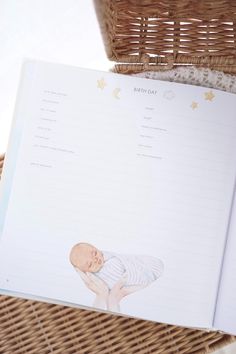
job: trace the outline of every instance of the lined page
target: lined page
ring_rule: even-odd
[[[235,335],[236,333],[236,272],[236,261],[235,257],[236,243],[236,197],[235,195],[232,208],[231,221],[229,226],[229,230],[224,259],[222,270],[220,286],[219,291],[215,316],[214,327],[218,329]]]
[[[98,250],[112,252],[121,255],[155,257],[163,263],[163,275],[145,288],[124,298],[120,304],[120,313],[151,320],[190,326],[211,327],[217,288],[235,176],[236,140],[235,99],[233,95],[203,88],[155,81],[32,61],[26,63],[27,83],[22,90],[17,116],[22,128],[20,144],[16,152],[11,145],[7,156],[16,156],[14,170],[6,158],[5,174],[12,173],[12,184],[3,176],[2,191],[10,190],[8,199],[0,200],[5,210],[0,246],[0,287],[2,293],[17,293],[23,296],[92,307],[95,295],[85,285],[70,263],[69,256],[71,248],[80,241],[94,245]]]

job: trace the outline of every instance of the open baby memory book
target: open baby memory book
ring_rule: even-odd
[[[236,207],[235,188],[236,166],[236,100],[235,95],[211,89],[145,79],[31,60],[26,60],[23,66],[13,122],[0,189],[0,293],[73,306],[98,309],[155,321],[185,326],[215,329],[236,334]]]

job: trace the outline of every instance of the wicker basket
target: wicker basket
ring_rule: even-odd
[[[145,70],[165,70],[181,64],[189,65],[206,66],[232,73],[236,72],[235,42],[236,28],[234,23],[236,16],[236,1],[232,0],[211,1],[207,0],[184,0],[180,1],[170,0],[144,0],[140,1],[128,0],[96,0],[95,3],[108,57],[113,60],[122,64],[115,65],[115,71],[124,73],[139,72]],[[190,329],[100,313],[4,296],[0,296],[0,354],[52,354],[152,354],[206,354],[234,341],[235,337],[216,332],[209,332]],[[0,156],[0,174],[2,169],[3,156]]]
[[[230,73],[236,73],[236,0],[94,0],[108,58],[121,64],[115,65],[115,71],[124,73],[137,72],[145,70],[157,70],[170,69],[178,65],[187,65],[204,66]]]

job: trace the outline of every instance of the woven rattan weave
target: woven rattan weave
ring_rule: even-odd
[[[96,9],[108,57],[113,61],[123,63],[122,65],[116,65],[115,70],[121,72],[136,72],[146,70],[154,70],[169,69],[180,64],[184,65],[207,66],[219,70],[232,73],[236,72],[236,0],[230,0],[106,0],[94,0]]]
[[[0,354],[7,354],[76,354],[132,354],[201,354],[206,354],[233,341],[234,337],[214,332],[207,332],[133,319],[116,316],[44,303],[1,296],[0,301]]]

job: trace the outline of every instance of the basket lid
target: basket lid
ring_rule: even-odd
[[[94,0],[96,11],[104,41],[106,52],[109,59],[117,62],[128,63],[142,63],[148,67],[151,64],[171,67],[176,64],[188,64],[208,66],[223,66],[236,65],[236,0],[200,0],[196,1],[188,0]]]

